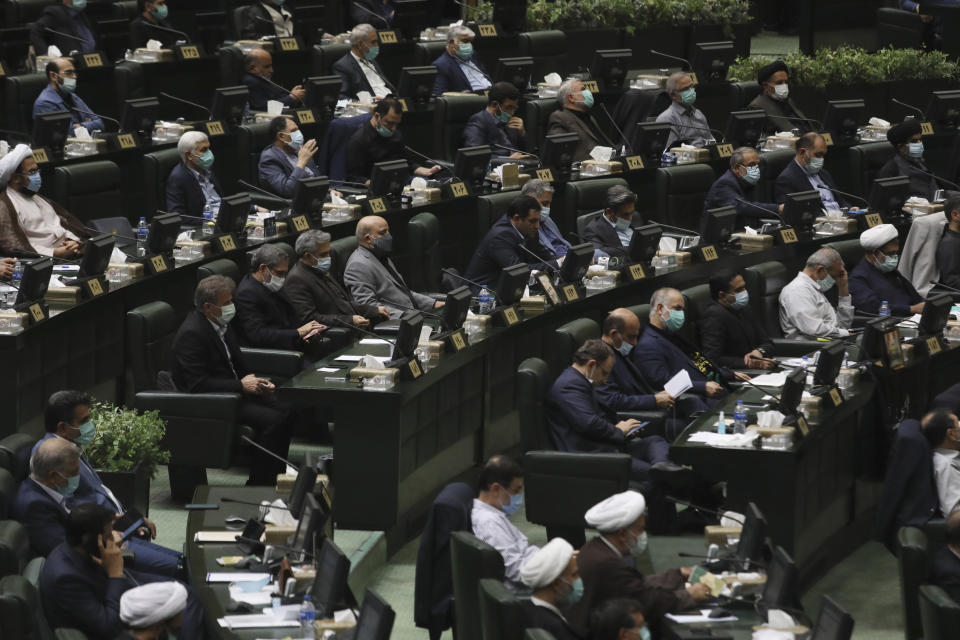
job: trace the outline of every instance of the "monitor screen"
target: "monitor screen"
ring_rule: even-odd
[[[317,470],[312,466],[304,464],[299,470],[292,490],[288,499],[288,506],[291,515],[295,518],[299,518],[301,514],[308,493],[312,493],[317,481]]]
[[[960,123],[960,90],[933,91],[925,115],[925,120],[932,124],[936,134],[956,132]]]
[[[15,305],[31,303],[43,299],[47,291],[54,264],[52,258],[45,257],[28,261],[24,260],[24,271],[16,299]]]
[[[821,214],[823,204],[819,192],[815,190],[791,193],[786,195],[781,216],[784,224],[791,226],[798,230],[804,231],[812,229],[817,217]]]
[[[593,260],[594,252],[593,244],[588,242],[569,247],[560,270],[560,280],[566,283],[574,283],[579,285],[587,270]]]
[[[175,213],[171,213],[153,217],[150,223],[148,238],[148,252],[151,254],[172,254],[180,231],[181,223],[181,218],[179,214]]]
[[[896,176],[888,178],[878,178],[874,180],[868,199],[868,208],[880,214],[885,218],[902,215],[902,208],[905,202],[910,196],[910,179],[906,176]]]
[[[399,196],[402,192],[404,186],[408,183],[410,175],[409,163],[405,160],[393,160],[374,163],[370,183],[370,192],[375,196],[392,195]]]
[[[395,612],[381,597],[371,590],[367,588],[363,601],[354,634],[353,640],[389,640],[394,623]]]
[[[737,57],[733,41],[719,41],[717,42],[699,42],[695,43],[691,62],[693,69],[697,74],[701,83],[721,83],[726,82],[728,69]]]
[[[701,217],[700,234],[704,243],[709,244],[723,244],[729,242],[733,233],[737,227],[737,211],[735,207],[722,207],[707,210]]]
[[[120,130],[124,132],[138,133],[145,136],[151,135],[156,121],[158,118],[159,100],[155,97],[128,99],[124,101],[123,109],[120,121]]]
[[[552,169],[560,176],[569,175],[574,159],[574,154],[579,141],[576,133],[560,133],[546,136],[541,156],[541,160],[544,166]]]
[[[462,326],[465,321],[472,299],[472,292],[468,286],[463,286],[450,291],[447,295],[443,311],[443,318],[442,322],[444,330],[454,330]]]
[[[832,385],[836,379],[842,366],[847,347],[846,343],[839,341],[835,341],[820,349],[817,364],[814,373],[813,381],[815,386]]]
[[[852,616],[838,605],[833,599],[825,595],[821,599],[821,606],[810,640],[849,640],[854,626],[854,621]]]
[[[336,75],[316,76],[306,78],[306,93],[305,104],[309,108],[318,110],[325,119],[332,119],[339,96],[342,83],[341,78]]]
[[[649,263],[656,255],[659,249],[659,245],[662,234],[662,227],[657,224],[649,224],[634,228],[629,247],[629,252],[630,260],[635,263]]]
[[[238,86],[222,87],[215,89],[214,98],[210,113],[210,120],[221,120],[233,125],[240,125],[249,101],[249,89],[243,85]]]
[[[740,560],[758,562],[762,561],[764,544],[766,539],[767,521],[755,503],[749,502],[746,509],[745,520],[743,524],[739,541],[737,545],[736,557]],[[745,561],[737,569],[741,571],[751,571],[757,567]]]
[[[98,276],[104,273],[109,265],[116,239],[113,234],[103,234],[89,239],[84,244],[84,252],[80,262],[79,274],[81,277],[94,276]]]
[[[828,101],[822,122],[824,130],[831,133],[835,142],[845,139],[850,140],[856,138],[859,126],[863,124],[865,104],[861,98],[852,100],[836,100]]]
[[[394,10],[393,25],[406,39],[411,40],[418,37],[424,25],[428,23],[428,15],[431,9],[427,0],[392,0]]]
[[[799,404],[802,399],[802,395],[806,384],[806,373],[802,368],[798,368],[787,375],[785,383],[781,390],[778,410],[786,416],[791,416],[796,415]]]
[[[323,507],[312,493],[307,493],[301,512],[297,528],[291,546],[315,556],[317,538],[322,536],[323,527],[328,515]]]
[[[291,208],[291,212],[295,215],[303,214],[310,215],[322,215],[323,205],[329,189],[329,181],[326,176],[315,176],[299,179],[294,187]]]
[[[792,559],[782,547],[778,546],[775,550],[771,561],[767,569],[767,577],[762,594],[761,601],[767,609],[783,606],[790,607],[796,599],[797,570]]]
[[[433,96],[433,91],[437,74],[437,67],[431,65],[421,66],[402,67],[397,90],[398,95],[404,98],[409,98],[415,102],[421,104],[429,102]]]
[[[511,84],[519,90],[524,91],[530,83],[531,72],[534,65],[534,61],[532,57],[506,57],[499,59],[492,79],[493,83],[502,82],[507,82]]]
[[[397,360],[405,358],[413,358],[419,342],[422,327],[424,322],[424,315],[418,311],[404,311],[400,319],[399,326],[399,330],[392,354],[392,359]]]
[[[496,292],[496,296],[498,305],[511,305],[519,302],[523,295],[524,290],[528,282],[531,269],[526,263],[519,263],[502,269]]]
[[[633,130],[633,138],[631,142],[631,147],[636,154],[641,155],[647,168],[654,168],[660,165],[661,157],[666,148],[672,125],[668,123],[648,122],[639,122]]]
[[[332,618],[339,605],[345,604],[348,587],[348,577],[350,569],[350,561],[340,549],[329,539],[325,538],[315,559],[316,574],[311,591],[311,598],[316,608],[316,619]]]
[[[68,111],[40,113],[33,119],[33,148],[47,148],[53,151],[58,151],[62,150],[70,133],[70,126],[72,122],[72,114]]]
[[[491,155],[491,148],[486,145],[459,148],[456,153],[453,174],[476,189],[480,189],[486,177]]]
[[[924,306],[919,325],[919,333],[923,335],[932,336],[936,336],[941,334],[946,326],[952,307],[952,296],[945,294],[937,294],[929,297]]]
[[[730,113],[724,140],[735,147],[756,147],[762,134],[766,119],[766,113],[761,110],[746,110],[742,111],[734,111]]]
[[[223,197],[216,220],[216,227],[219,233],[227,234],[232,233],[240,235],[244,232],[249,214],[253,206],[251,196],[246,193]]]
[[[623,90],[625,82],[633,54],[631,49],[602,49],[594,52],[590,73],[590,77],[600,82],[604,91],[614,92]]]

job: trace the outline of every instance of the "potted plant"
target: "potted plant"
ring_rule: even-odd
[[[98,472],[103,482],[125,506],[133,506],[146,517],[149,508],[150,482],[158,470],[158,465],[169,462],[170,452],[162,449],[159,444],[165,433],[166,425],[156,410],[141,413],[105,402],[96,402],[91,408],[91,418],[98,429],[93,442],[85,447],[84,451],[90,463]]]

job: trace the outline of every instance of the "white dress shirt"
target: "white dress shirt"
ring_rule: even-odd
[[[14,207],[20,225],[30,244],[36,252],[51,257],[56,249],[66,240],[78,240],[77,236],[63,227],[52,205],[39,196],[30,197],[24,196],[15,189],[7,188],[6,193]]]
[[[540,548],[530,544],[528,540],[508,519],[504,511],[474,498],[472,509],[471,518],[474,535],[479,539],[495,548],[503,556],[507,586],[515,590],[524,590],[519,574],[524,564]]]
[[[959,451],[939,448],[934,450],[933,457],[934,474],[941,511],[946,518],[960,501],[960,461],[958,457]]]
[[[457,59],[457,63],[469,82],[473,91],[477,91],[489,88],[491,85],[489,78],[483,74],[475,64],[469,61],[464,62]]]
[[[375,96],[381,98],[391,93],[384,80],[376,70],[373,64],[358,56],[351,50],[350,55],[357,61]]]
[[[781,328],[785,337],[791,339],[811,339],[827,337],[847,336],[853,319],[854,310],[850,295],[840,297],[836,311],[821,291],[817,282],[805,273],[801,271],[796,278],[783,288],[779,297],[779,317]]]
[[[266,10],[274,24],[275,34],[278,37],[293,37],[294,33],[292,15],[288,10],[281,8],[279,12],[273,7],[261,2],[261,6]]]

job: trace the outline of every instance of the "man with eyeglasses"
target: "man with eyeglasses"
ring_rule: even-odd
[[[81,124],[91,132],[105,130],[104,124],[101,118],[95,113],[90,108],[77,93],[78,83],[78,76],[73,63],[69,58],[58,58],[47,63],[45,69],[49,83],[39,95],[34,103],[32,115],[35,120],[39,114],[55,112],[69,111],[72,117],[70,132],[72,136],[73,126]]]
[[[730,158],[730,168],[714,182],[707,194],[704,204],[704,215],[711,209],[726,207],[733,207],[737,209],[737,228],[747,225],[753,226],[758,224],[759,219],[766,217],[776,218],[783,208],[782,204],[759,202],[755,200],[757,184],[760,178],[759,154],[752,147],[740,147],[734,151]],[[770,213],[765,214],[764,210]]]

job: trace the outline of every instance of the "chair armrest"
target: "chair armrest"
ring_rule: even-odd
[[[303,355],[300,351],[264,349],[241,347],[246,365],[253,371],[284,378],[292,378],[302,370],[303,364]]]
[[[785,357],[801,357],[821,349],[825,344],[815,340],[796,340],[779,338],[772,339],[774,355]]]
[[[156,410],[166,423],[166,432],[161,442],[162,447],[169,450],[171,454],[170,464],[183,466],[228,468],[233,463],[233,454],[238,438],[238,412],[241,395],[234,393],[216,393],[190,394],[179,392],[145,391],[136,394],[134,404],[137,410]]]
[[[528,521],[547,526],[585,527],[583,515],[590,507],[613,494],[628,489],[631,466],[631,456],[623,453],[579,453],[548,451],[531,451],[526,453],[523,463],[526,512]]]

